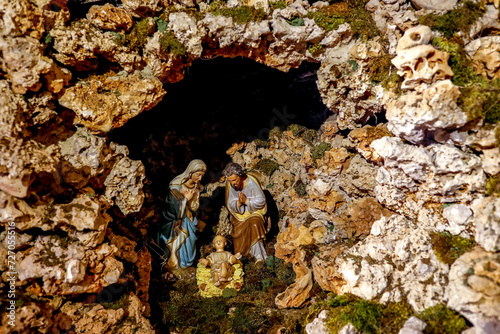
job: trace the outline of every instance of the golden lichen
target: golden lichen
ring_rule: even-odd
[[[278,170],[279,166],[280,165],[276,162],[270,159],[262,159],[256,164],[255,168],[261,171],[268,176],[271,176],[274,171]]]
[[[320,55],[320,54],[324,52],[324,48],[325,49],[323,45],[319,43],[315,43],[317,44],[312,44],[308,46],[308,50],[312,56],[312,57],[316,57]]]

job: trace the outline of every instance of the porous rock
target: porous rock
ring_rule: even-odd
[[[500,329],[500,315],[498,311],[500,307],[500,256],[496,253],[487,252],[479,247],[476,247],[470,252],[464,254],[455,261],[450,270],[449,275],[449,283],[446,290],[447,298],[447,306],[457,311],[468,319],[475,327],[477,332],[489,334],[497,333]]]
[[[162,98],[166,94],[160,81],[155,78],[143,78],[139,72],[135,72],[134,74],[126,76],[119,75],[111,77],[104,77],[97,79],[93,79],[85,83],[79,83],[72,87],[67,89],[64,94],[59,100],[60,104],[72,110],[76,113],[75,123],[83,125],[93,132],[106,132],[114,128],[120,127],[130,119],[136,116],[143,111],[153,108]]]
[[[474,217],[473,222],[475,229],[475,241],[487,251],[496,252],[500,250],[500,197],[491,196],[491,197],[480,198],[474,201],[472,208],[474,212]]]
[[[126,32],[130,30],[134,22],[132,17],[129,12],[121,8],[116,7],[111,4],[107,3],[101,6],[97,5],[92,6],[87,13],[86,17],[90,21],[97,27],[103,30],[122,31]]]
[[[456,5],[458,1],[456,0],[411,0],[412,4],[414,5],[416,9],[423,9],[439,11],[444,11],[451,10]]]
[[[435,131],[442,130],[450,132],[456,129],[463,127],[468,121],[466,113],[461,110],[457,103],[460,93],[459,87],[454,85],[450,80],[442,80],[429,85],[424,85],[418,86],[412,91],[395,99],[386,99],[385,103],[387,110],[386,116],[388,121],[388,129],[394,134],[411,142],[416,144],[421,143],[425,140],[435,137]]]

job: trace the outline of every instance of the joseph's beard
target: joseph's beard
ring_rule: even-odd
[[[234,190],[239,192],[240,191],[243,189],[242,185],[239,185],[235,187],[233,185],[233,188]]]

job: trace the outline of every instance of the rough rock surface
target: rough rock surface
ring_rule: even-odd
[[[426,326],[427,326],[426,323],[414,316],[411,316],[405,323],[403,327],[398,333],[399,334],[422,334]]]
[[[398,210],[407,215],[415,215],[424,203],[431,201],[445,203],[470,201],[474,199],[474,193],[479,193],[483,191],[486,184],[486,180],[480,158],[472,154],[468,154],[453,146],[437,144],[433,144],[426,147],[421,147],[404,144],[399,138],[389,137],[384,137],[375,141],[371,145],[384,159],[384,166],[378,170],[377,181],[375,192],[378,200],[390,208]]]
[[[59,99],[59,103],[64,106],[75,111],[77,116],[76,123],[83,125],[92,131],[97,132],[106,132],[114,128],[122,126],[129,119],[136,116],[143,111],[153,108],[161,99],[166,93],[163,89],[161,82],[155,78],[145,78],[137,72],[131,75],[106,77],[81,83],[67,89],[63,96]]]
[[[383,94],[383,88],[379,85],[375,85],[369,80],[368,69],[372,66],[368,63],[383,52],[381,43],[371,41],[367,43],[360,42],[336,49],[334,53],[328,54],[317,73],[318,77],[317,85],[324,104],[331,110],[338,114],[338,125],[340,129],[353,129],[362,126],[369,118],[382,111],[381,106],[381,101]]]
[[[476,328],[476,332],[489,333],[497,333],[500,329],[500,315],[498,311],[500,307],[500,256],[496,253],[487,252],[477,246],[474,250],[463,255],[455,261],[450,270],[449,277],[449,283],[446,290],[448,306],[464,315]]]
[[[496,197],[488,197],[476,200],[472,208],[474,213],[475,241],[487,251],[494,252],[498,252],[500,248],[500,198]]]
[[[417,144],[433,138],[437,137],[436,132],[446,131],[450,132],[464,126],[468,121],[466,113],[461,110],[457,103],[460,93],[459,88],[453,84],[448,80],[442,80],[429,85],[424,84],[416,87],[406,95],[400,96],[396,99],[390,99],[387,95],[385,103],[387,110],[386,116],[389,122],[387,127],[392,133],[413,143]]]
[[[423,9],[439,11],[451,10],[457,4],[457,0],[411,0],[412,4],[414,5],[416,9]]]
[[[128,32],[132,27],[133,23],[133,19],[131,14],[122,8],[118,8],[110,4],[105,4],[102,6],[92,6],[89,10],[86,17],[90,21],[97,27],[103,30],[122,31]]]
[[[474,66],[477,72],[485,77],[485,78],[492,79],[500,78],[500,36],[486,36],[474,40],[465,46],[465,49],[473,61]]]

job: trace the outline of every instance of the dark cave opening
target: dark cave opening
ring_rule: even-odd
[[[286,73],[265,66],[249,59],[241,58],[224,59],[220,57],[210,60],[196,60],[187,71],[183,81],[173,84],[165,84],[166,95],[156,107],[139,115],[120,128],[112,130],[109,134],[110,140],[125,145],[130,149],[130,158],[142,160],[145,165],[147,178],[152,182],[151,190],[154,196],[165,197],[169,181],[184,170],[191,159],[202,159],[207,165],[208,171],[202,183],[215,182],[226,163],[231,162],[225,152],[231,145],[242,141],[249,142],[255,139],[267,140],[269,131],[277,126],[284,130],[289,124],[299,124],[316,130],[331,113],[322,102],[316,84],[316,74],[319,64],[306,63]]]

